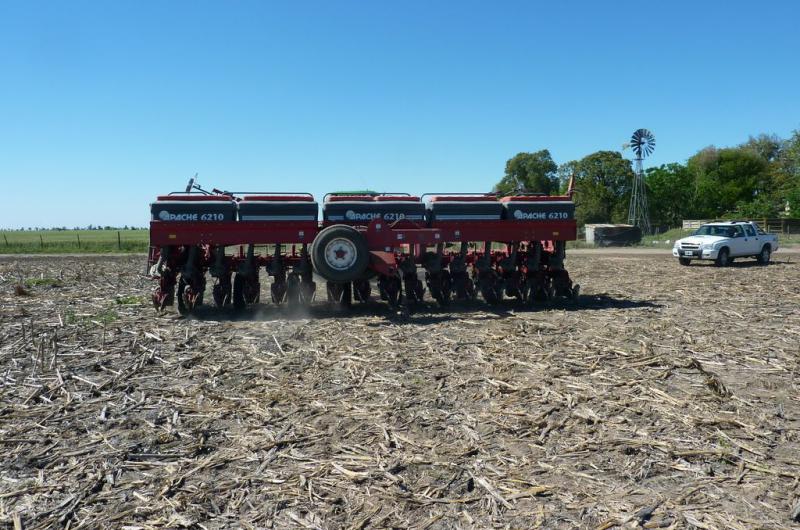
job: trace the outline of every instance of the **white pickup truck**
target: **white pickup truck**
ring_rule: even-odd
[[[677,257],[681,265],[689,265],[694,259],[713,260],[717,266],[728,266],[736,257],[755,257],[759,264],[766,265],[769,261],[772,253],[778,250],[778,240],[775,235],[764,233],[755,222],[731,221],[702,224],[691,236],[676,241],[672,250],[673,256]]]

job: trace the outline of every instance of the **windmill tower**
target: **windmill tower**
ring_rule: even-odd
[[[637,226],[641,229],[643,234],[649,234],[651,230],[644,175],[643,164],[643,160],[652,153],[655,147],[655,138],[653,134],[646,129],[638,129],[633,134],[629,145],[632,149],[636,157],[634,171],[635,172],[629,209],[628,223]]]

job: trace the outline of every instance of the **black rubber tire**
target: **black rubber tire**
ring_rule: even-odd
[[[244,286],[245,280],[243,276],[236,274],[234,278],[233,285],[233,290],[232,300],[233,306],[235,311],[241,311],[246,307],[246,303],[244,297]]]
[[[715,265],[719,267],[725,267],[731,264],[729,249],[727,247],[723,247],[719,252],[717,257],[715,261]]]
[[[771,245],[764,245],[761,250],[761,251],[756,257],[758,263],[762,265],[766,265],[769,263],[771,256]]]
[[[571,301],[577,301],[580,297],[580,284],[574,284],[571,290],[570,297]]]
[[[202,306],[204,302],[204,298],[206,287],[206,281],[204,276],[201,283],[202,286],[198,297],[195,304],[195,308]]]
[[[385,283],[382,288],[382,299],[386,300],[391,308],[395,308],[399,307],[400,303],[402,287],[402,283],[399,277],[395,276],[382,278],[380,281]]]
[[[501,299],[498,295],[497,291],[494,285],[485,285],[481,285],[480,291],[483,298],[485,302],[491,305],[496,305],[500,303]]]
[[[358,280],[353,282],[352,291],[353,289],[353,298],[362,303],[366,303],[370,301],[371,291],[371,286],[369,280]]]
[[[232,285],[230,275],[226,275],[219,279],[217,279],[217,283],[212,287],[212,297],[217,308],[225,307],[231,303],[232,295]]]
[[[313,267],[316,273],[328,281],[340,283],[349,282],[364,277],[369,261],[369,251],[365,240],[361,233],[349,226],[343,225],[333,225],[322,230],[313,241],[310,254]],[[325,259],[325,250],[327,245],[337,239],[343,239],[349,242],[355,251],[356,257],[351,266],[346,269],[335,269],[328,264]]]
[[[348,282],[344,287],[340,303],[341,308],[349,308],[352,306],[353,294],[352,287],[352,283]]]
[[[441,307],[446,307],[450,305],[451,298],[452,292],[452,282],[449,271],[444,270],[440,274],[440,291],[439,295],[436,299]]]
[[[301,293],[300,278],[290,276],[287,281],[285,300],[290,308],[298,307],[301,303]]]
[[[691,260],[687,258],[679,257],[678,260],[680,264],[681,265],[685,266],[689,266],[691,264]]]
[[[189,311],[185,304],[184,297],[184,292],[187,286],[185,281],[182,276],[179,280],[177,290],[177,306],[179,314],[184,315],[188,315]]]

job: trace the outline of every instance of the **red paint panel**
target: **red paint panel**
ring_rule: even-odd
[[[172,222],[152,221],[150,225],[150,237],[151,245],[159,246],[178,245],[196,245],[200,244],[221,245],[295,243],[311,243],[319,230],[318,223],[314,221],[302,222],[271,222],[249,221],[227,222]]]

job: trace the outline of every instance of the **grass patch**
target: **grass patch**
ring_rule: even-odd
[[[572,241],[567,241],[566,246],[567,250],[573,249],[594,248],[597,246],[586,242],[584,238]]]
[[[644,236],[639,244],[631,246],[642,248],[642,247],[657,248],[670,248],[674,245],[675,241],[690,236],[696,229],[674,228],[660,234]],[[791,247],[800,246],[800,235],[795,235],[777,234],[780,247]],[[576,241],[569,241],[566,249],[595,248],[599,248],[595,245],[589,244],[583,238]],[[624,247],[615,247],[619,249]]]
[[[29,288],[38,287],[60,287],[64,284],[59,279],[46,277],[40,278],[33,278],[25,279],[24,283],[25,287]]]
[[[778,235],[779,245],[782,247],[793,247],[800,246],[800,235],[793,234],[791,235]]]
[[[147,252],[149,245],[149,230],[42,230],[40,231],[0,231],[0,254],[85,253],[140,253]]]
[[[142,305],[145,301],[146,297],[142,296],[132,295],[125,296],[117,296],[115,299],[115,303],[118,305]]]
[[[118,313],[113,308],[108,308],[93,314],[77,314],[73,311],[67,311],[65,314],[65,320],[67,324],[83,324],[95,322],[106,324],[113,322],[119,319]]]
[[[690,236],[696,230],[692,229],[685,230],[681,228],[675,228],[660,234],[645,236],[639,246],[658,247],[671,248],[676,240]],[[800,235],[775,234],[778,238],[779,245],[782,247],[800,246]]]
[[[660,234],[644,236],[639,246],[644,246],[667,247],[671,248],[676,240],[690,236],[695,230],[691,229],[674,228]]]

